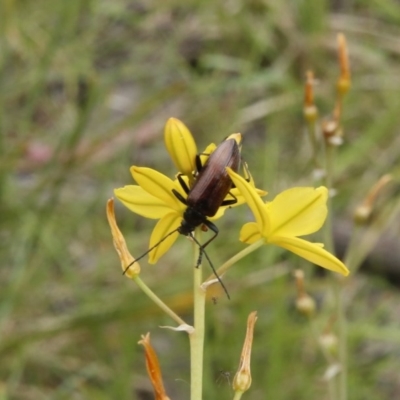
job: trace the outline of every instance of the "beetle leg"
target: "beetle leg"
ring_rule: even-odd
[[[205,225],[211,230],[214,232],[214,235],[206,242],[201,246],[203,249],[211,242],[215,239],[219,232],[219,231],[216,225],[210,221],[208,220],[206,220],[202,223]]]
[[[182,177],[183,175],[184,174],[179,174],[178,173],[177,178],[182,188],[185,192],[187,194],[189,194],[190,189],[187,185],[185,181],[184,181]]]
[[[217,273],[213,265],[204,248],[205,247],[218,235],[218,229],[214,224],[207,220],[203,223],[206,225],[215,233],[215,235],[203,245],[200,244],[195,237],[191,231],[190,236],[199,247],[200,253],[198,262],[196,266],[195,266],[197,269],[201,262],[202,252],[205,256],[208,261],[213,272],[216,278],[221,285],[225,292],[229,300],[230,296],[226,287]]]
[[[203,252],[206,254],[205,251],[205,247],[216,238],[219,232],[219,231],[216,225],[211,222],[211,221],[206,220],[202,223],[205,225],[211,230],[215,233],[214,234],[208,241],[207,240],[204,244],[200,245],[200,249],[199,256],[196,266],[196,268],[201,264]],[[207,259],[208,259],[207,255],[206,255]]]
[[[187,205],[187,201],[186,200],[179,192],[174,189],[172,189],[172,193],[176,196],[176,198],[180,201],[185,205]]]
[[[230,192],[227,193],[233,197],[233,199],[224,200],[221,204],[221,206],[227,206],[232,205],[237,203],[237,199],[236,196],[235,196]]]
[[[201,160],[201,158],[199,154],[197,154],[195,160],[196,167],[197,173],[199,173],[203,167]]]

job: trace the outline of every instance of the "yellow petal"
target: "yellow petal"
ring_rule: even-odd
[[[201,165],[204,166],[207,160],[210,155],[216,148],[217,147],[216,144],[212,143],[208,145],[205,150],[201,153],[200,154]]]
[[[236,187],[237,187],[242,194],[254,215],[260,231],[264,235],[268,235],[270,227],[269,217],[265,210],[265,206],[263,202],[257,193],[256,189],[242,177],[233,171],[229,168],[227,168],[227,171]]]
[[[232,188],[229,193],[225,198],[224,200],[230,200],[236,198],[237,201],[233,204],[226,206],[221,206],[213,217],[210,217],[207,219],[212,220],[216,220],[222,217],[227,209],[228,209],[239,206],[245,203],[247,201],[246,200],[241,193],[237,188]],[[259,196],[263,196],[267,194],[267,192],[259,189],[255,188],[256,192]]]
[[[135,213],[147,218],[154,219],[158,219],[171,212],[171,208],[168,206],[161,200],[151,195],[138,185],[129,185],[122,188],[114,189],[114,194],[126,207]]]
[[[191,176],[193,171],[196,169],[195,160],[197,153],[197,147],[192,135],[187,127],[179,120],[175,118],[170,118],[166,124],[164,132],[164,139],[166,147],[175,165],[180,172],[188,176]]]
[[[175,212],[171,212],[159,220],[155,227],[150,238],[149,249],[159,243],[157,247],[149,253],[149,264],[155,264],[162,255],[167,252],[176,240],[180,233],[176,232],[170,235],[169,234],[175,230],[180,226],[182,219],[180,215]]]
[[[234,134],[230,134],[225,140],[227,140],[234,139],[239,147],[241,146],[242,142],[242,137],[241,133],[232,133]]]
[[[132,166],[130,170],[134,179],[146,192],[159,199],[172,209],[177,211],[186,208],[176,197],[173,193],[171,189],[179,189],[175,183],[171,179],[155,170],[148,168]]]
[[[261,239],[262,237],[260,232],[259,227],[255,222],[249,222],[251,223],[246,223],[242,228],[240,232],[240,241],[241,241],[248,244],[252,244]]]
[[[229,193],[226,197],[225,200],[232,199],[235,197],[237,199],[237,203],[232,204],[230,207],[235,207],[239,205],[244,204],[246,201],[244,197],[240,191],[236,187],[231,189]],[[268,194],[269,193],[265,191],[254,187],[254,185],[252,185],[259,197],[260,196],[264,196]]]
[[[328,190],[324,187],[315,188],[309,187],[297,187],[285,191],[276,196],[274,200],[266,205],[267,211],[270,217],[271,229],[270,235],[285,236],[298,236],[307,235],[320,229],[324,222],[328,213],[326,204],[328,196]]]
[[[300,238],[292,237],[278,237],[274,236],[269,242],[284,248],[317,265],[341,274],[345,276],[349,275],[349,271],[341,261],[326,250],[318,243],[312,243]]]

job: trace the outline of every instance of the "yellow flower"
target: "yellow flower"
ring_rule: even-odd
[[[326,205],[328,190],[324,187],[315,188],[305,187],[292,188],[277,195],[273,201],[264,203],[253,187],[244,179],[227,167],[230,177],[245,199],[254,214],[256,221],[245,224],[242,228],[240,235],[240,240],[248,244],[272,244],[282,247],[319,266],[346,275],[350,273],[342,262],[326,250],[321,243],[313,243],[298,237],[314,233],[322,227],[328,212]]]
[[[134,179],[139,185],[131,185],[120,188],[114,190],[115,196],[128,208],[132,211],[147,218],[159,220],[152,233],[150,240],[149,249],[155,246],[149,253],[149,263],[154,264],[173,245],[179,234],[178,230],[181,226],[184,213],[187,207],[174,193],[178,193],[182,199],[186,199],[187,195],[178,179],[172,180],[158,171],[148,168],[133,166],[130,170]],[[182,122],[170,117],[165,127],[165,144],[175,164],[180,170],[180,177],[189,191],[197,175],[193,172],[199,167],[196,163],[197,148],[191,133]],[[221,206],[215,215],[207,219],[216,220],[222,216],[226,208],[235,206],[245,203],[244,198],[236,188],[232,188],[226,198],[231,200],[236,198],[237,202],[228,206]],[[216,148],[215,144],[210,144],[200,156],[200,164],[204,166],[209,156]],[[236,133],[227,137],[236,141],[239,146],[241,142],[241,134]],[[249,184],[254,186],[254,182],[249,174]],[[265,191],[257,190],[258,195],[264,195]]]
[[[161,243],[149,253],[149,263],[154,264],[173,244],[176,240],[179,234],[176,230],[180,226],[183,219],[183,214],[187,207],[174,195],[173,190],[177,191],[185,199],[187,196],[177,179],[173,180],[155,170],[148,168],[132,166],[130,170],[134,179],[139,185],[130,185],[120,188],[114,190],[115,196],[128,208],[135,213],[147,218],[154,219],[159,219],[153,231],[150,239],[149,248],[153,247],[159,242]],[[236,187],[231,190],[232,195],[236,197],[237,201],[234,205],[220,207],[215,215],[207,219],[215,220],[221,217],[227,208],[243,204],[245,200]],[[261,190],[257,190],[256,193],[265,194]],[[187,183],[187,177],[182,177],[186,183]],[[176,231],[168,236],[172,231]]]

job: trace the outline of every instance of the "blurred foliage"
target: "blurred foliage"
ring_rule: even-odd
[[[136,346],[141,334],[151,330],[153,342],[158,349],[171,399],[187,399],[189,389],[187,337],[157,327],[171,323],[121,274],[105,217],[105,205],[114,188],[131,183],[130,164],[157,167],[170,175],[174,172],[162,141],[163,126],[169,116],[180,118],[189,126],[201,148],[239,130],[246,136],[243,151],[258,184],[274,194],[293,185],[313,185],[309,143],[303,131],[302,103],[305,72],[312,67],[320,84],[315,89],[321,114],[326,115],[333,109],[335,82],[339,73],[336,58],[336,32],[345,33],[350,49],[353,85],[343,112],[345,142],[337,154],[335,215],[347,220],[356,205],[382,173],[391,173],[399,183],[400,62],[400,5],[395,0],[338,2],[317,1],[279,2],[232,0],[216,2],[165,0],[87,0],[65,1],[39,0],[5,0],[0,3],[0,140],[1,283],[0,302],[0,399],[146,399],[148,386],[141,347]],[[295,287],[287,272],[296,267],[309,268],[296,258],[283,259],[280,251],[262,251],[238,265],[226,281],[232,297],[230,302],[222,296],[209,306],[204,398],[232,398],[228,377],[237,367],[248,312],[258,310],[253,361],[253,385],[246,398],[317,399],[325,397],[324,364],[306,323],[292,311]],[[377,278],[353,276],[349,298],[349,382],[351,399],[391,399],[399,396],[399,293]],[[190,268],[184,261],[191,249],[182,237],[160,264],[144,268],[144,279],[183,316],[191,311]],[[238,229],[249,213],[245,208],[219,224],[221,234],[208,250],[216,265],[231,255],[237,244]],[[120,208],[117,212],[133,254],[140,255],[146,248],[152,224]],[[308,286],[328,311],[331,303],[325,280],[314,277]],[[399,201],[398,189],[385,197],[388,206]],[[398,238],[398,220],[382,222],[380,230],[392,223]]]

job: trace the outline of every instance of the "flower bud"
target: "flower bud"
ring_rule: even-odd
[[[347,49],[347,45],[345,36],[341,33],[339,33],[337,38],[338,42],[339,61],[341,73],[339,78],[337,82],[337,87],[338,93],[341,97],[346,94],[350,88],[351,84],[350,72],[348,52]]]
[[[322,348],[328,353],[334,356],[337,352],[338,346],[338,340],[337,336],[330,332],[326,332],[328,333],[323,333],[319,338],[319,343]]]
[[[165,391],[162,378],[161,370],[157,356],[154,349],[151,344],[150,339],[150,333],[145,334],[147,335],[142,335],[142,339],[138,343],[144,346],[145,350],[146,361],[146,365],[147,371],[149,376],[154,390],[155,396],[155,400],[170,400]]]
[[[310,295],[306,293],[304,285],[304,272],[298,269],[294,272],[294,276],[296,280],[297,294],[296,305],[296,309],[302,314],[311,317],[315,313],[316,305],[315,301]]]
[[[304,117],[307,122],[312,123],[317,119],[318,115],[318,110],[315,104],[314,99],[314,90],[313,90],[315,82],[313,72],[309,70],[306,75],[306,79],[304,96],[304,100],[303,111]]]
[[[121,266],[124,273],[128,278],[135,278],[140,272],[140,266],[138,262],[135,262],[134,258],[130,253],[128,249],[124,238],[116,222],[114,208],[114,203],[113,199],[109,199],[107,203],[106,214],[107,212],[107,218],[110,226],[113,239],[114,246],[116,250],[121,262]]]
[[[252,312],[249,316],[247,322],[247,329],[238,370],[233,380],[232,386],[236,393],[237,392],[242,393],[246,391],[250,388],[252,380],[251,375],[250,364],[253,335],[255,323],[257,319],[257,312]]]
[[[392,175],[386,174],[379,179],[372,187],[360,205],[355,210],[353,218],[356,223],[361,224],[365,224],[369,219],[371,215],[375,205],[377,197],[382,191],[387,184],[392,180]]]
[[[328,119],[322,122],[322,132],[326,142],[330,145],[333,146],[340,146],[343,142],[343,132],[338,122],[339,116],[336,116],[335,119]],[[336,114],[339,114],[339,111],[335,111]]]
[[[304,315],[308,317],[314,315],[316,308],[316,304],[314,299],[310,296],[306,294],[296,299],[296,307],[299,312]]]
[[[197,147],[192,135],[187,127],[179,120],[175,118],[170,118],[165,125],[164,136],[165,145],[173,161],[179,172],[189,177],[191,181],[193,178],[193,173],[196,169],[196,163]]]

